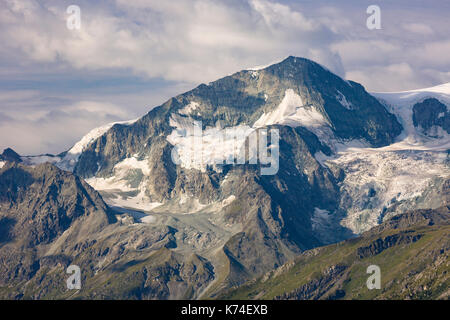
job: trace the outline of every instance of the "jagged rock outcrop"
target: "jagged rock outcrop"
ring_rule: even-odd
[[[93,229],[92,232],[96,232],[114,219],[109,209],[97,192],[81,179],[68,172],[62,171],[55,166],[47,163],[32,167],[11,163],[0,169],[0,210],[3,219],[10,221],[10,229],[7,236],[16,242],[21,241],[23,246],[31,247],[52,242],[55,238],[60,236],[79,219],[89,219],[91,223],[95,221],[97,230]]]
[[[22,162],[22,160],[19,154],[14,151],[13,149],[9,148],[8,148],[4,150],[2,154],[0,154],[0,161],[17,162]]]
[[[429,98],[417,103],[413,107],[413,120],[414,126],[418,127],[419,126],[426,132],[434,126],[441,127],[445,132],[450,133],[450,112],[447,111],[447,106],[435,98]]]
[[[115,298],[132,299],[157,299],[194,298],[214,277],[214,268],[204,257],[193,254],[185,256],[172,251],[176,246],[175,229],[162,225],[149,226],[143,223],[137,223],[132,216],[115,212],[108,207],[99,194],[80,178],[49,163],[32,167],[9,161],[0,171],[0,297],[10,299],[90,298],[95,299]],[[82,290],[74,293],[66,288],[67,270],[69,265],[78,265],[82,272]]]

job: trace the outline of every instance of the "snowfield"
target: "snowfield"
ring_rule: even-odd
[[[114,174],[110,177],[106,178],[96,177],[92,177],[86,180],[93,188],[107,195],[104,200],[110,205],[116,207],[122,207],[135,209],[145,211],[150,211],[163,204],[158,202],[152,202],[146,193],[146,185],[150,174],[150,170],[146,159],[139,160],[134,156],[121,161],[114,166],[113,170]]]
[[[170,124],[174,129],[171,134],[167,137],[167,141],[175,147],[172,153],[174,162],[188,169],[196,169],[205,172],[207,165],[223,164],[227,161],[231,163],[235,159],[237,159],[247,138],[255,129],[245,125],[225,128],[215,127],[202,130],[199,123],[195,123],[191,118],[182,117],[175,114],[170,119]]]
[[[430,138],[423,133],[420,128],[414,127],[412,119],[412,108],[415,103],[420,102],[427,98],[435,98],[448,106],[450,105],[450,83],[436,87],[402,92],[384,93],[373,93],[380,101],[386,105],[390,112],[396,115],[404,130],[394,143],[388,146],[380,148],[372,148],[365,146],[364,142],[360,141],[341,142],[336,144],[336,153],[330,158],[319,152],[314,156],[324,166],[335,165],[343,169],[346,175],[344,180],[341,184],[341,199],[340,208],[346,212],[346,216],[342,219],[341,224],[355,233],[361,233],[380,223],[384,217],[400,213],[412,208],[426,208],[434,205],[438,206],[439,202],[433,202],[433,195],[444,178],[450,177],[449,157],[447,151],[450,147],[450,136],[440,128],[435,130],[439,133],[437,138]],[[313,225],[317,227],[323,221],[324,213],[316,210],[313,220]],[[431,194],[426,199],[428,189]]]
[[[330,126],[328,122],[320,112],[313,106],[304,104],[301,97],[295,93],[293,89],[286,89],[284,97],[279,106],[274,110],[268,113],[264,113],[253,125],[255,127],[261,127],[269,125],[278,124],[294,127],[302,126],[313,132],[317,132],[319,129]]]
[[[189,115],[199,107],[199,104],[196,102],[192,102],[186,106],[178,111],[179,114],[185,115]]]
[[[361,233],[380,223],[386,210],[390,208],[395,208],[394,213],[399,213],[403,210],[420,207],[420,198],[428,189],[439,183],[439,179],[450,176],[450,169],[447,161],[447,152],[410,150],[396,151],[387,151],[362,148],[358,150],[352,149],[338,154],[335,159],[330,159],[325,163],[331,163],[343,169],[347,175],[341,185],[341,208],[347,212],[347,216],[342,220],[341,224],[356,233]]]

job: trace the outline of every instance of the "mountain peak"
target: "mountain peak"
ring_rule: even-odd
[[[13,163],[5,170],[0,171],[0,208],[3,213],[7,209],[10,215],[2,215],[12,219],[16,222],[9,232],[12,238],[34,246],[43,243],[47,243],[52,241],[63,233],[79,219],[90,222],[84,227],[80,225],[81,229],[85,228],[86,235],[95,229],[98,231],[111,222],[115,221],[112,214],[100,195],[83,180],[69,172],[61,170],[49,163],[44,163],[33,167],[17,163]]]
[[[10,148],[6,148],[0,156],[0,160],[2,160],[12,162],[22,162],[22,160],[19,154],[12,149]]]
[[[304,57],[290,56],[289,56],[280,62],[282,63],[301,63],[318,64],[312,60],[308,59]]]
[[[289,56],[278,62],[274,62],[266,65],[245,69],[248,71],[254,71],[267,70],[273,68],[279,68],[294,67],[299,68],[297,67],[314,66],[320,67],[323,69],[329,71],[328,68],[325,67],[307,58],[303,57],[291,56]]]

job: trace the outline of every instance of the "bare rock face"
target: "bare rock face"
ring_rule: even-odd
[[[32,167],[12,162],[8,162],[0,171],[0,297],[9,299],[32,298],[32,299],[73,297],[74,293],[68,290],[66,284],[66,268],[71,264],[79,266],[82,271],[83,290],[77,293],[77,297],[96,299],[109,298],[138,299],[158,299],[193,298],[214,278],[213,266],[204,258],[194,254],[185,256],[172,251],[176,246],[175,229],[162,225],[149,226],[142,223],[137,224],[132,216],[130,221],[110,209],[99,194],[80,178],[51,164],[47,163]],[[108,284],[99,285],[102,278]]]
[[[0,156],[0,160],[2,161],[17,162],[22,162],[20,155],[10,148],[6,148]]]
[[[450,133],[450,112],[448,112],[445,104],[441,103],[438,99],[434,98],[428,98],[421,102],[417,103],[413,106],[413,120],[414,126],[418,127],[419,126],[426,132],[434,126],[441,127],[445,132]]]
[[[69,228],[78,219],[96,219],[98,229],[110,222],[113,218],[109,209],[97,192],[81,179],[48,163],[40,165],[34,168],[13,163],[2,169],[0,173],[0,210],[8,213],[2,215],[3,219],[8,219],[10,226],[8,237],[15,241],[21,241],[24,246],[30,247],[51,242]]]
[[[10,281],[18,281],[29,280],[40,268],[40,255],[37,248],[53,243],[67,231],[66,239],[74,241],[79,237],[86,237],[99,231],[113,221],[114,217],[98,193],[83,181],[69,172],[65,172],[50,164],[43,164],[34,168],[13,162],[10,162],[0,170],[0,248],[1,272],[0,281],[3,285],[10,284]]]

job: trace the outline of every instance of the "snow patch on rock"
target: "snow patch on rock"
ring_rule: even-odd
[[[93,188],[107,195],[104,199],[111,206],[131,208],[137,210],[150,211],[163,204],[158,202],[152,201],[146,193],[146,187],[150,173],[150,169],[148,165],[147,159],[140,160],[134,156],[123,160],[115,165],[113,171],[113,175],[107,178],[99,177],[92,177],[85,180],[90,184]]]
[[[324,117],[314,106],[305,106],[301,97],[292,89],[286,89],[284,97],[279,106],[274,110],[268,113],[264,113],[253,125],[255,127],[261,127],[269,125],[278,124],[293,126],[294,127],[299,126],[303,126],[307,128],[315,128],[330,125]]]
[[[253,127],[261,127],[276,124],[284,125],[294,127],[302,126],[312,132],[323,142],[329,145],[330,147],[333,146],[334,134],[331,129],[329,122],[319,110],[314,106],[304,104],[301,97],[292,89],[287,89],[283,99],[277,108],[269,113],[265,113],[254,123]]]
[[[179,114],[185,115],[189,115],[194,111],[198,109],[199,105],[199,103],[195,102],[190,102],[190,103],[178,111]]]
[[[79,157],[86,147],[87,147],[96,140],[103,135],[116,124],[126,125],[130,125],[136,122],[138,119],[128,121],[116,122],[101,126],[92,130],[73,146],[59,162],[55,163],[61,169],[69,171],[73,171]]]
[[[172,115],[169,123],[174,129],[167,138],[168,142],[175,146],[175,151],[180,165],[185,168],[190,169],[196,169],[205,172],[207,164],[212,166],[223,164],[237,159],[244,144],[246,139],[255,129],[246,125],[224,128],[218,127],[202,129],[199,123],[195,123],[192,119],[175,115]]]
[[[338,90],[337,89],[337,94],[336,98],[343,107],[349,110],[351,110],[353,109],[353,105],[349,102],[347,100],[345,96]]]
[[[118,195],[114,198],[106,199],[105,200],[109,205],[113,206],[129,208],[145,211],[150,211],[162,205],[162,203],[156,202],[151,202],[148,197],[145,193],[145,189],[143,189],[135,196],[130,197]]]

